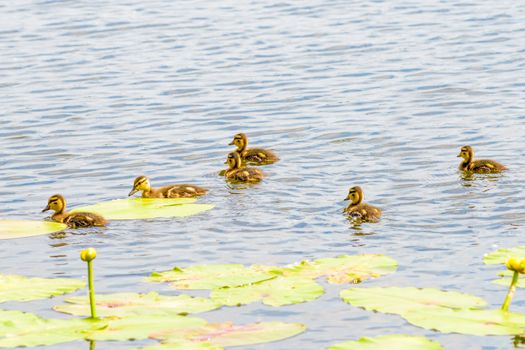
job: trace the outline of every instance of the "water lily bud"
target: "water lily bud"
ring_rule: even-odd
[[[518,272],[521,274],[525,274],[525,258],[523,261],[522,259],[519,263],[520,268],[519,268]]]
[[[512,271],[520,271],[520,263],[516,258],[512,257],[507,260],[506,265],[507,269],[508,269]]]
[[[88,262],[93,260],[95,259],[97,254],[95,249],[93,248],[87,248],[89,249],[82,250],[80,254],[81,260]]]

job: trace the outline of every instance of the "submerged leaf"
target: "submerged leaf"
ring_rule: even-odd
[[[188,295],[168,296],[164,296],[154,292],[146,294],[131,293],[101,294],[96,294],[97,313],[99,317],[114,316],[122,317],[127,316],[150,315],[172,315],[203,312],[212,310],[220,307],[220,304],[209,299],[200,297],[193,297]],[[54,306],[55,310],[61,312],[79,316],[90,316],[90,308],[89,297],[75,297],[64,299],[70,304]]]
[[[60,231],[66,229],[67,225],[61,223],[44,221],[18,220],[0,220],[0,240],[6,239],[10,239],[28,237],[32,236],[48,234]]]
[[[392,335],[386,335],[374,337],[365,337],[361,338],[356,341],[348,341],[336,344],[326,349],[327,350],[382,350],[386,349],[391,350],[443,350],[443,347],[438,343],[425,337],[404,335],[398,334],[394,334]]]
[[[47,298],[71,292],[84,287],[85,283],[82,280],[61,278],[52,279],[42,278],[29,278],[24,276],[12,275],[4,275],[0,274],[0,302],[11,301],[27,301]]]
[[[133,198],[131,199],[123,199],[104,202],[89,206],[76,208],[71,212],[92,212],[103,216],[109,220],[125,220],[144,219],[166,217],[184,217],[198,214],[213,208],[215,205],[207,204],[188,204],[195,202],[196,198],[177,198],[163,199],[141,198]]]
[[[502,248],[488,254],[484,256],[483,260],[485,264],[505,264],[507,260],[511,257],[515,257],[518,261],[524,259],[525,259],[525,246],[520,246],[512,248]]]
[[[329,283],[336,284],[354,283],[359,283],[367,279],[374,278],[394,272],[397,268],[397,262],[389,257],[379,254],[364,254],[362,255],[355,255],[351,256],[345,255],[334,258],[324,258],[311,261],[303,261],[299,264],[291,267],[281,269],[280,272],[285,276],[298,276],[312,278],[326,277]],[[277,268],[272,271],[279,272]]]
[[[265,305],[278,306],[295,304],[313,300],[325,293],[323,287],[311,279],[300,277],[277,277],[277,278],[252,284],[235,287],[229,287],[214,289],[211,294],[212,299],[225,305],[232,306],[243,304],[247,304],[261,300]]]
[[[148,281],[155,282],[171,282],[173,287],[180,289],[211,289],[223,287],[235,287],[270,279],[276,276],[265,272],[252,270],[240,264],[217,264],[215,265],[197,265],[184,268],[175,267],[173,270],[164,272],[154,272],[148,279]]]
[[[441,307],[454,309],[469,308],[480,308],[486,305],[485,301],[478,297],[458,292],[446,291],[430,288],[421,288],[407,287],[403,288],[395,287],[377,287],[375,288],[351,288],[341,292],[341,296],[344,301],[355,306],[361,307],[367,310],[389,313],[402,314],[408,311],[414,310],[418,310],[422,311],[426,308],[433,308],[437,306]]]
[[[265,343],[280,340],[297,335],[305,330],[305,326],[298,323],[268,322],[240,325],[234,325],[230,323],[210,324],[200,327],[196,327],[192,329],[176,329],[165,332],[161,332],[152,336],[152,338],[163,339],[165,343],[179,342],[183,340],[194,342],[206,342],[226,347],[233,346],[239,346]]]

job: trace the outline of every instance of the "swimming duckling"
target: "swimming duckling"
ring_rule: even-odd
[[[363,203],[364,195],[362,190],[360,186],[355,186],[350,189],[348,195],[344,200],[351,200],[352,202],[348,207],[343,210],[350,216],[364,220],[373,222],[378,221],[381,215],[381,210],[374,206]]]
[[[248,143],[247,136],[243,133],[239,133],[234,136],[232,142],[228,145],[234,145],[238,148],[236,150],[240,155],[243,161],[249,163],[253,165],[262,165],[271,164],[279,160],[279,157],[272,151],[259,148],[255,148],[247,149]]]
[[[59,194],[55,194],[48,199],[48,205],[41,211],[44,212],[50,210],[54,210],[55,212],[51,217],[54,221],[63,223],[72,228],[79,228],[95,226],[104,226],[108,223],[106,219],[98,214],[86,212],[74,212],[72,213],[66,212],[66,202],[64,197]]]
[[[153,188],[150,184],[149,178],[145,176],[138,176],[134,181],[133,187],[128,196],[130,196],[139,191],[142,191],[142,198],[190,198],[203,195],[207,193],[208,189],[193,185],[187,184],[170,185],[159,188]]]
[[[507,169],[505,166],[495,161],[489,160],[474,160],[474,152],[472,146],[463,146],[460,152],[457,157],[461,157],[465,160],[460,163],[459,168],[460,170],[478,173],[497,173]]]
[[[253,183],[261,181],[263,179],[264,173],[260,169],[251,167],[242,167],[242,163],[240,155],[237,151],[229,153],[225,164],[229,164],[229,168],[224,172],[225,179],[235,182],[249,182]]]

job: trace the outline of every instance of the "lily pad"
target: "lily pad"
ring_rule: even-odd
[[[193,297],[188,295],[168,296],[163,296],[154,292],[146,294],[129,293],[103,294],[96,294],[97,313],[99,317],[114,316],[123,317],[128,316],[151,315],[172,315],[194,313],[209,311],[220,307],[220,304],[209,299],[200,297]],[[78,316],[90,316],[90,309],[89,298],[84,297],[75,297],[64,299],[68,304],[55,306],[53,310]]]
[[[302,324],[296,323],[270,322],[263,322],[254,324],[236,325],[230,323],[210,324],[200,327],[181,329],[176,329],[152,335],[152,338],[162,339],[166,343],[179,342],[183,340],[200,343],[205,342],[226,347],[233,346],[253,345],[254,344],[265,343],[280,340],[294,336],[304,331],[306,327]]]
[[[225,350],[222,346],[217,345],[206,342],[197,343],[189,341],[181,341],[179,342],[167,343],[163,344],[155,345],[133,350]]]
[[[232,306],[247,304],[261,300],[264,304],[272,306],[278,306],[294,304],[310,301],[316,299],[324,293],[324,288],[313,280],[301,277],[278,277],[278,278],[237,287],[226,287],[212,290],[211,295],[212,299],[225,305]]]
[[[63,230],[67,228],[67,225],[61,223],[44,221],[18,220],[0,220],[0,240],[28,237],[32,236],[49,234]]]
[[[412,310],[417,310],[423,312],[425,308],[433,308],[437,306],[450,309],[479,308],[485,307],[486,303],[482,298],[458,292],[440,290],[431,288],[397,287],[377,287],[375,288],[352,288],[345,290],[340,293],[343,300],[348,303],[363,308],[367,310],[388,313],[403,314]]]
[[[500,272],[498,275],[502,278],[492,281],[495,284],[501,285],[507,287],[507,288],[510,286],[513,274],[513,271],[505,270],[507,271]],[[517,287],[521,288],[525,288],[525,279],[523,278],[522,278],[518,280]]]
[[[386,335],[374,337],[365,337],[361,338],[356,341],[348,341],[336,344],[326,349],[327,350],[382,350],[386,349],[393,350],[444,350],[442,346],[438,343],[425,337],[394,334],[392,335]]]
[[[190,204],[197,200],[194,198],[178,198],[162,199],[140,198],[132,198],[130,199],[123,199],[104,202],[89,206],[76,208],[71,212],[92,212],[103,216],[109,220],[125,220],[144,219],[166,217],[183,217],[195,215],[211,209],[215,206],[208,204]]]
[[[147,280],[153,282],[170,282],[173,287],[179,289],[211,289],[223,287],[235,287],[271,279],[277,276],[263,271],[257,271],[247,268],[240,264],[217,264],[215,265],[197,265],[184,268],[175,267],[174,269],[164,272],[154,272]]]
[[[485,264],[505,264],[507,260],[511,257],[515,258],[519,261],[525,258],[525,246],[519,246],[512,248],[502,248],[488,254],[484,256],[483,260]]]
[[[0,302],[13,301],[27,301],[47,298],[71,292],[84,287],[85,283],[81,280],[60,278],[53,279],[41,278],[29,278],[24,276],[14,275],[4,275],[0,274]]]
[[[326,277],[328,282],[332,284],[359,283],[367,279],[380,277],[382,275],[388,274],[396,271],[397,267],[397,262],[389,257],[381,254],[364,254],[362,255],[352,255],[354,256],[345,255],[334,258],[324,258],[311,261],[303,261],[299,264],[288,268],[284,268],[280,270],[283,276],[300,276],[314,279],[321,277]],[[273,271],[278,273],[279,269],[273,269]]]

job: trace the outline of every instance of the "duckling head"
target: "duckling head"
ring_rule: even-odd
[[[229,168],[230,169],[234,169],[241,168],[241,158],[239,152],[235,151],[234,152],[230,152],[227,157],[225,164],[228,164]]]
[[[229,145],[234,145],[237,147],[237,151],[240,152],[241,152],[247,148],[248,142],[247,136],[243,133],[239,133],[235,135],[232,141],[232,142],[229,143]]]
[[[466,161],[464,162],[468,162],[473,159],[474,153],[473,149],[472,147],[467,145],[462,147],[459,154],[456,156],[462,158]]]
[[[139,191],[149,191],[151,188],[150,181],[149,183],[149,178],[145,176],[138,176],[134,181],[133,187],[131,191],[129,192],[128,196],[130,196],[134,194]]]
[[[43,212],[50,210],[56,211],[54,212],[56,213],[60,213],[64,211],[65,211],[66,206],[66,202],[64,197],[60,194],[56,194],[50,197],[49,197],[47,205],[42,211]]]
[[[349,189],[349,192],[345,200],[350,200],[354,206],[362,202],[364,195],[362,189],[358,186],[354,186]]]

